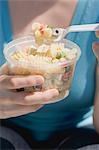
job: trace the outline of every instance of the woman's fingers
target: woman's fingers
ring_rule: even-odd
[[[99,61],[99,42],[94,42],[92,45],[93,51],[98,61]]]
[[[99,42],[94,42],[93,44],[93,48],[95,51],[99,51]]]
[[[96,32],[95,33],[97,38],[99,38],[99,31],[98,31]]]
[[[56,102],[52,99],[55,99],[55,96],[56,98],[59,94],[58,90],[54,89],[49,89],[49,90],[42,92],[36,92],[32,95],[29,95],[25,96],[25,100],[29,105],[29,103],[36,104],[49,104],[47,103]]]
[[[28,94],[24,92],[16,93],[17,92],[6,91],[2,91],[0,94],[0,105],[3,104],[7,105],[14,104],[27,105],[40,104],[44,104],[49,103],[49,101],[58,96],[59,93],[58,92],[56,89],[52,89],[42,92],[36,92],[33,94]]]
[[[40,105],[27,106],[17,105],[10,105],[8,106],[4,105],[6,106],[0,105],[0,118],[3,119],[10,118],[11,117],[15,117],[27,114],[33,112],[37,111],[38,110],[44,106],[42,105],[38,104]]]
[[[94,42],[92,45],[93,51],[95,55],[99,62],[99,42]],[[98,31],[96,32],[95,33],[97,38],[99,38],[99,31]]]
[[[1,75],[0,78],[0,88],[5,89],[16,89],[24,87],[34,86],[43,84],[44,82],[44,78],[42,76],[38,75],[33,75],[22,77],[16,76],[14,77],[5,75]]]

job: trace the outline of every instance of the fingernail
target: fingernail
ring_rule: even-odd
[[[44,83],[44,79],[42,77],[38,77],[37,79],[36,77],[36,85],[40,85]]]

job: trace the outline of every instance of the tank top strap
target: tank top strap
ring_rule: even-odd
[[[1,4],[0,3],[1,7],[0,10],[1,8],[0,13],[1,11],[0,15],[2,16],[0,16],[1,20],[1,28],[4,39],[5,42],[8,42],[12,40],[12,35],[13,31],[12,33],[12,27],[10,15],[9,5],[7,0],[2,1],[0,2]]]

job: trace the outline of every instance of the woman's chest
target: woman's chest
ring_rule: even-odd
[[[77,63],[74,74],[70,91],[70,95],[66,98],[66,105],[71,107],[71,109],[74,108],[80,109],[81,108],[85,108],[93,105],[95,92],[95,83],[96,65],[96,59],[92,50],[92,43],[94,40],[94,35],[95,34],[87,32],[89,33],[79,33],[77,34],[75,39],[74,40],[79,46],[81,50],[81,56],[78,62]]]

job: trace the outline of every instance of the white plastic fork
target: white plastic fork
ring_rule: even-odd
[[[57,39],[56,37],[54,41],[59,41],[65,37],[66,37],[67,34],[71,32],[79,32],[92,31],[99,31],[99,23],[95,23],[97,24],[91,24],[77,25],[73,25],[66,28],[67,29],[61,28],[53,28],[53,35],[57,37]]]

